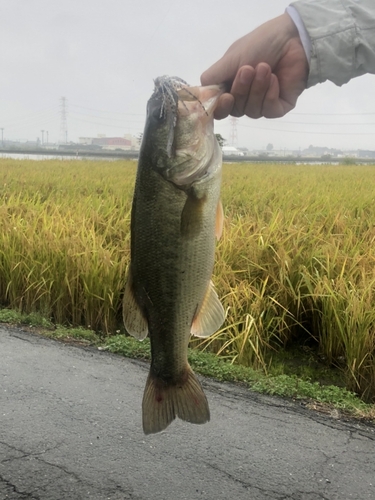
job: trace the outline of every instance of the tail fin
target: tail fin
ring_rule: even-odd
[[[187,365],[185,374],[181,383],[170,385],[166,384],[163,380],[156,377],[150,373],[147,380],[143,398],[142,410],[143,412],[143,429],[145,434],[157,433],[165,429],[177,416],[181,419],[196,424],[202,424],[210,420],[210,414],[207,400],[202,388],[196,376],[191,369],[189,365]]]

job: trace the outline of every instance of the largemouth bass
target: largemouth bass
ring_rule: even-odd
[[[211,278],[214,263],[215,239],[221,236],[223,221],[223,213],[220,197],[222,154],[213,130],[213,113],[218,99],[224,89],[219,86],[191,87],[178,77],[161,77],[155,80],[155,89],[148,103],[146,123],[140,152],[131,217],[131,260],[123,305],[123,317],[127,332],[142,341],[149,333],[151,345],[151,366],[144,393],[142,407],[143,429],[146,434],[163,431],[177,416],[183,420],[198,424],[206,423],[210,418],[208,402],[199,382],[188,363],[187,356],[190,335],[205,337],[217,331],[224,321],[224,310],[212,285]]]

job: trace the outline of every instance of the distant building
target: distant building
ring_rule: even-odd
[[[318,157],[327,156],[329,155],[333,157],[338,157],[343,154],[342,150],[336,149],[337,148],[322,147],[318,147],[311,145],[306,149],[305,149],[301,152],[302,156],[307,157]]]
[[[287,158],[297,156],[295,157],[300,156],[300,152],[295,150],[285,149],[274,149],[270,151],[262,149],[263,150],[254,150],[252,151],[252,155],[254,155],[265,158],[275,158],[275,157],[279,158],[283,157]]]
[[[375,158],[375,151],[371,150],[358,150],[358,156],[364,158]]]
[[[138,139],[130,134],[127,134],[122,137],[107,137],[102,134],[95,138],[87,137],[79,137],[79,143],[83,145],[88,145],[99,146],[103,149],[108,150],[115,150],[119,149],[123,150],[132,151],[139,150],[139,143]]]
[[[224,156],[244,156],[244,152],[240,150],[233,146],[223,146],[222,148],[222,152]]]
[[[127,139],[120,137],[99,137],[97,138],[93,138],[92,143],[93,145],[97,145],[102,146],[103,149],[119,149],[130,150],[131,148],[131,141]]]
[[[270,151],[264,151],[258,152],[262,155],[265,155],[269,157],[287,157],[298,156],[299,152],[294,150],[288,149],[284,148],[286,149],[274,149]]]

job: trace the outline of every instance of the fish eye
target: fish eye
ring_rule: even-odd
[[[149,106],[148,111],[148,116],[151,121],[155,123],[160,123],[164,121],[165,117],[165,112],[161,106],[157,106],[156,105],[152,106]]]
[[[155,108],[154,108],[151,113],[153,119],[159,122],[163,120],[164,118],[164,116],[163,109],[159,107]]]
[[[156,99],[151,99],[148,103],[147,115],[152,121],[158,123],[162,122],[165,118],[165,111],[162,100],[158,98],[154,98]]]

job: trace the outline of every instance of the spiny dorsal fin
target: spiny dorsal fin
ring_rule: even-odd
[[[125,327],[128,333],[139,340],[143,340],[147,337],[148,333],[148,325],[147,321],[138,305],[134,296],[132,284],[132,278],[131,271],[129,270],[127,282],[126,284],[123,302],[123,319]]]
[[[191,332],[192,335],[203,338],[208,337],[217,331],[225,320],[225,312],[215,290],[212,282],[210,282],[207,291],[200,308],[192,323]]]

